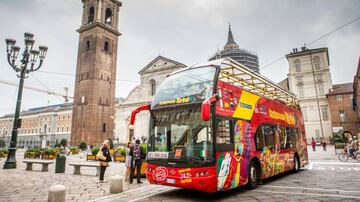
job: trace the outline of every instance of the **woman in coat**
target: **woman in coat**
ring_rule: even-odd
[[[104,182],[104,177],[105,171],[108,166],[108,162],[110,162],[112,160],[110,155],[110,151],[109,140],[105,140],[99,152],[101,151],[102,153],[102,155],[99,155],[100,167],[100,183]]]

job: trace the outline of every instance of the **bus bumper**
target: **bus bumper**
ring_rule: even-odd
[[[169,186],[184,188],[189,189],[194,189],[199,191],[206,192],[210,193],[217,192],[217,182],[216,171],[215,167],[191,168],[177,168],[161,167],[149,165],[145,173],[148,180],[151,184],[155,184]]]

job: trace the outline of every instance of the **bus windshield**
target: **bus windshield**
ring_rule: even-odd
[[[150,133],[148,149],[148,159],[161,159],[166,161],[191,162],[200,163],[213,161],[213,141],[211,133],[210,121],[208,122],[203,122],[200,115],[200,106],[196,104],[196,107],[177,109],[164,109],[151,112],[151,116]]]
[[[152,108],[157,106],[161,106],[173,104],[179,104],[200,102],[207,98],[211,96],[213,91],[214,79],[216,68],[211,66],[202,67],[186,70],[175,74],[170,76],[163,81],[157,90],[152,103]]]

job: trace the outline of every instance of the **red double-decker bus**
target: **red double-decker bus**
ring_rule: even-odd
[[[146,176],[151,184],[155,184],[179,187],[207,192],[214,192],[227,190],[244,185],[254,188],[263,179],[288,171],[297,171],[308,163],[304,125],[302,115],[299,109],[299,102],[295,95],[281,88],[263,76],[253,72],[230,58],[226,58],[197,65],[175,72],[167,77],[158,88],[151,105],[141,107],[133,111],[130,123],[134,123],[136,115],[139,111],[150,110],[150,133],[149,131]]]

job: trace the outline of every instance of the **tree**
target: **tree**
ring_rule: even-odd
[[[66,147],[67,145],[67,140],[65,139],[61,139],[60,144],[62,147]]]
[[[0,148],[5,147],[6,147],[6,144],[4,140],[2,139],[0,139]]]
[[[81,142],[79,146],[79,149],[84,150],[86,150],[87,146],[88,145],[84,142]]]

